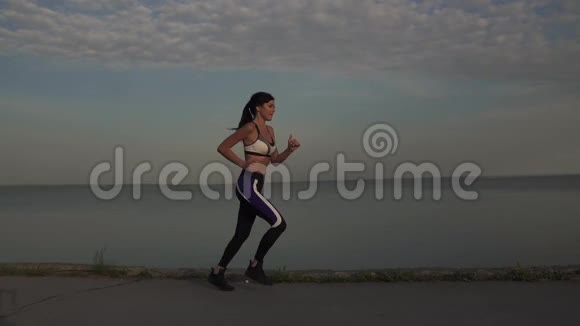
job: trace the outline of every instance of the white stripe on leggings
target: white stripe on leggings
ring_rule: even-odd
[[[253,189],[255,194],[259,196],[259,197],[274,213],[277,219],[277,220],[272,227],[276,227],[281,224],[282,220],[282,219],[279,213],[278,212],[271,204],[267,199],[263,197],[257,189],[257,184],[258,180],[254,180]]]

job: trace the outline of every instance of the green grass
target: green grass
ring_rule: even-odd
[[[43,267],[40,264],[28,266],[25,268],[20,268],[15,264],[0,264],[0,276],[46,276],[51,274],[51,270]]]
[[[116,277],[122,277],[127,275],[127,272],[122,269],[116,268],[115,266],[107,264],[105,261],[105,255],[106,247],[103,247],[95,252],[93,258],[92,272],[98,275]]]
[[[326,272],[296,272],[286,271],[286,268],[280,268],[270,273],[273,281],[281,283],[311,282],[320,283],[346,283],[369,282],[411,282],[434,281],[470,282],[477,281],[547,281],[579,279],[580,272],[580,268],[576,267],[565,271],[550,267],[505,267],[507,268],[483,269],[476,270],[466,269],[431,270],[427,269],[419,270],[403,270],[397,269],[374,271],[363,271],[341,272],[328,271]]]
[[[470,269],[446,268],[387,269],[381,270],[335,271],[317,271],[313,270],[301,271],[288,271],[285,266],[274,270],[266,271],[275,283],[347,283],[370,282],[412,282],[435,281],[469,282],[478,281],[515,281],[530,282],[535,281],[580,280],[580,266],[535,266],[524,267],[517,263],[515,267]],[[161,269],[141,267],[115,266],[109,263],[105,257],[106,247],[94,252],[92,264],[87,265],[77,264],[50,264],[46,263],[34,264],[14,263],[10,264],[6,263],[0,264],[0,276],[99,276],[112,278],[169,279],[205,279],[208,271],[196,269]],[[234,270],[227,273],[229,280],[244,280],[243,269],[238,272]]]

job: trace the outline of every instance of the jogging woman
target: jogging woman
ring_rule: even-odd
[[[236,189],[236,195],[240,203],[235,233],[225,249],[220,261],[210,272],[208,281],[222,290],[229,291],[234,289],[225,278],[225,272],[228,265],[250,234],[256,215],[265,220],[271,227],[262,237],[254,257],[244,274],[259,283],[267,285],[273,285],[270,279],[263,271],[263,260],[268,251],[286,228],[287,224],[281,214],[262,193],[266,168],[269,163],[281,163],[287,159],[289,155],[299,147],[300,143],[290,134],[288,141],[288,148],[281,153],[277,151],[273,128],[267,125],[265,121],[271,121],[275,111],[275,104],[273,95],[263,92],[253,94],[243,110],[241,119],[235,132],[224,140],[217,149],[225,158],[242,168],[241,173],[237,180]],[[245,160],[240,159],[231,149],[235,144],[241,141],[244,145]]]

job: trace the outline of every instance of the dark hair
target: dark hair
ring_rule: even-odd
[[[250,99],[244,107],[239,123],[237,128],[228,128],[231,130],[236,130],[240,128],[247,123],[254,120],[256,113],[256,107],[264,104],[275,99],[271,94],[264,92],[257,92],[252,95]]]

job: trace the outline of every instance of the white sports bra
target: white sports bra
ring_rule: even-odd
[[[273,143],[269,143],[260,133],[260,131],[256,123],[252,121],[256,127],[258,133],[258,137],[253,143],[248,145],[244,145],[244,152],[248,154],[261,156],[270,157],[276,150],[275,142],[274,138],[270,134],[270,138],[273,138]]]

